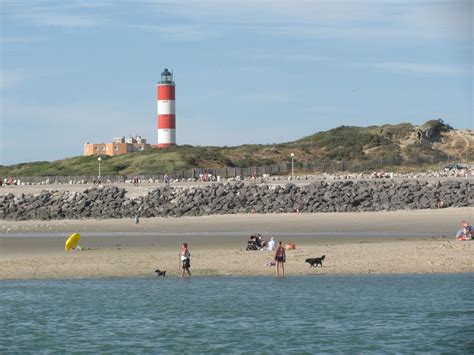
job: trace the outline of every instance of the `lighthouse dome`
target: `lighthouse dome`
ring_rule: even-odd
[[[161,79],[160,84],[174,84],[173,79],[173,75],[166,67],[161,74]]]

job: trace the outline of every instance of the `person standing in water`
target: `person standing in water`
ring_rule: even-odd
[[[188,276],[191,276],[190,269],[189,271],[190,265],[190,253],[188,249],[188,244],[183,242],[180,257],[181,261],[182,275],[182,277],[184,277],[186,272],[187,272]]]
[[[280,240],[278,246],[276,250],[274,259],[276,263],[276,270],[277,276],[280,276],[280,269],[281,271],[281,276],[284,276],[284,264],[286,261],[286,251],[284,247],[283,248],[282,243]]]

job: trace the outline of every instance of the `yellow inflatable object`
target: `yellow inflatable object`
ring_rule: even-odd
[[[80,238],[80,234],[78,233],[74,233],[70,235],[65,244],[65,251],[69,251],[77,246],[77,244]]]

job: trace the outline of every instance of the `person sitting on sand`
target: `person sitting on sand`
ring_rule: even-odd
[[[183,243],[182,246],[181,254],[180,255],[181,261],[182,277],[184,277],[186,271],[188,274],[188,276],[191,276],[190,269],[189,271],[190,265],[190,253],[188,249],[188,245],[187,243]]]
[[[256,241],[257,237],[254,235],[252,235],[248,241],[247,247],[246,250],[258,250],[258,247]]]
[[[462,226],[461,224],[462,229],[463,237],[467,239],[472,239],[472,227],[468,222],[464,221],[462,221]]]
[[[271,251],[275,250],[276,244],[276,243],[273,237],[271,237],[269,242],[268,243],[267,249]]]
[[[277,276],[280,276],[280,269],[281,271],[281,276],[284,276],[284,264],[286,261],[286,253],[285,248],[281,245],[283,244],[280,240],[278,246],[276,250],[274,259],[276,262],[276,270]]]

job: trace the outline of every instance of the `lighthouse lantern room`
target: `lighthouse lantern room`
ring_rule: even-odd
[[[158,125],[158,147],[168,147],[176,144],[176,127],[175,122],[176,118],[175,111],[175,84],[173,80],[173,73],[169,71],[165,68],[161,75],[161,80],[158,84],[157,89],[157,103]]]

